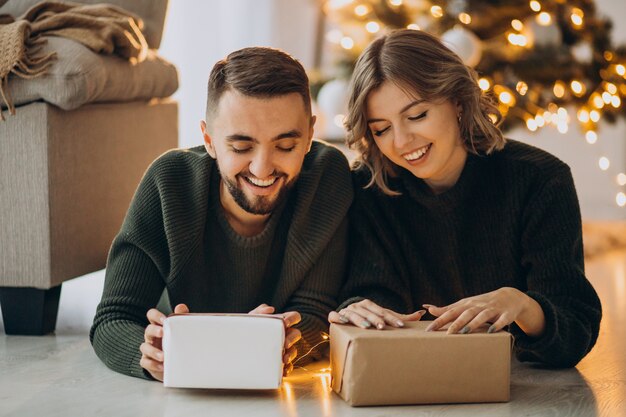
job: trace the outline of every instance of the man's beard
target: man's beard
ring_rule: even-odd
[[[297,176],[285,183],[281,188],[275,198],[271,199],[271,196],[254,196],[252,200],[246,195],[244,191],[239,185],[236,177],[242,177],[242,181],[247,181],[244,177],[249,173],[239,174],[233,179],[227,177],[220,171],[221,178],[236,203],[245,211],[251,214],[260,215],[265,215],[270,214],[288,198],[289,191],[293,187],[299,177]],[[273,175],[278,177],[276,181],[280,181],[283,178],[287,179],[287,175],[283,173],[276,173]]]

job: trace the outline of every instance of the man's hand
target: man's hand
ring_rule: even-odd
[[[294,346],[297,341],[301,339],[301,334],[299,330],[292,327],[301,321],[301,317],[298,312],[293,311],[276,315],[283,319],[283,323],[285,327],[285,337],[283,358],[284,370],[284,375],[289,374],[293,369],[293,361],[297,355],[297,348]],[[262,304],[248,313],[250,314],[273,314],[275,310],[274,308],[265,304]]]
[[[420,310],[408,315],[398,313],[380,306],[370,300],[366,299],[352,304],[338,312],[332,311],[329,313],[328,320],[332,323],[346,324],[350,323],[354,325],[365,329],[374,327],[380,330],[384,329],[385,324],[395,327],[403,327],[405,321],[419,321],[427,310]]]
[[[140,349],[142,356],[139,364],[150,373],[156,380],[163,381],[163,371],[164,355],[162,349],[163,330],[162,326],[166,316],[161,312],[156,309],[150,309],[147,313],[147,317],[150,323],[146,328],[144,334],[145,341],[141,344]],[[174,308],[174,313],[179,314],[189,313],[188,307],[184,304],[179,304]]]

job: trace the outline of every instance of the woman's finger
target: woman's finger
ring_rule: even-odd
[[[463,333],[468,333],[471,329],[466,325],[475,318],[482,310],[477,307],[470,307],[461,312],[456,319],[452,322],[448,328],[447,332],[448,334]]]
[[[147,357],[144,354],[140,360],[140,366],[145,369],[149,372],[157,379],[162,380],[163,370],[163,364]]]
[[[426,329],[426,331],[434,331],[439,329],[444,326],[448,323],[456,319],[462,312],[455,310],[447,310],[440,316],[433,321]],[[432,314],[431,308],[431,313]]]
[[[257,307],[248,313],[249,314],[273,314],[275,310],[275,308],[266,304],[262,304]]]
[[[492,308],[486,308],[477,315],[465,326],[469,328],[468,333],[472,332],[478,329],[486,323],[490,322],[492,323],[497,320],[499,316],[499,312]]]
[[[351,323],[358,327],[366,329],[372,327],[372,325],[366,318],[362,316],[358,313],[353,310],[344,309],[339,313],[348,321],[345,323]]]

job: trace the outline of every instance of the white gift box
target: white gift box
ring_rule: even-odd
[[[281,386],[283,370],[283,354],[285,331],[282,317],[269,315],[229,314],[177,314],[167,317],[163,325],[164,378],[163,382],[165,387],[236,389],[275,389]]]

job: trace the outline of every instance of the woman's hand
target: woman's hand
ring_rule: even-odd
[[[301,339],[301,333],[299,330],[292,327],[301,321],[300,313],[293,311],[280,314],[276,314],[283,319],[283,323],[285,327],[285,337],[283,358],[284,370],[283,372],[286,377],[293,369],[293,361],[297,355],[297,348],[294,346],[297,341]],[[275,311],[274,307],[269,306],[265,304],[262,304],[247,314],[271,314]]]
[[[408,315],[398,313],[380,306],[370,300],[366,299],[352,304],[338,312],[333,311],[329,313],[328,320],[332,323],[346,324],[350,323],[365,329],[373,327],[382,330],[386,324],[395,327],[403,327],[405,321],[419,321],[427,310],[420,310]]]
[[[487,323],[491,324],[488,330],[489,333],[495,332],[514,322],[530,337],[540,337],[545,327],[545,318],[541,306],[533,299],[516,288],[504,287],[488,293],[462,299],[455,303],[444,307],[440,307],[424,304],[428,311],[437,318],[427,327],[426,331],[434,331],[451,322],[446,333],[469,333]]]
[[[164,355],[162,349],[163,330],[162,326],[165,319],[166,315],[156,309],[150,309],[147,313],[147,317],[150,323],[146,328],[144,334],[144,343],[141,344],[140,349],[142,356],[139,364],[150,373],[156,380],[163,381],[163,371]],[[180,314],[189,313],[188,307],[184,304],[178,304],[174,310],[175,314]]]

